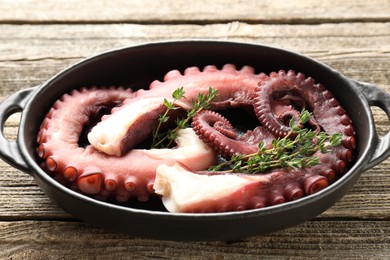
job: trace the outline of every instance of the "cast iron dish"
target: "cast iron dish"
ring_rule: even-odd
[[[64,209],[76,217],[85,221],[108,229],[115,230],[136,236],[159,239],[180,240],[231,240],[287,228],[313,218],[327,209],[344,196],[356,181],[361,173],[381,162],[390,155],[390,132],[383,137],[377,136],[370,106],[378,106],[390,116],[390,95],[373,85],[354,81],[325,65],[302,55],[284,50],[260,45],[229,42],[203,41],[178,41],[172,42],[153,43],[114,50],[84,60],[66,69],[38,87],[22,90],[11,95],[0,104],[1,129],[3,130],[6,119],[15,112],[22,112],[18,136],[16,142],[9,141],[1,133],[0,138],[0,155],[9,164],[33,176],[36,182],[47,195]],[[254,66],[257,72],[269,72],[281,69],[292,69],[311,76],[331,90],[347,111],[353,121],[357,134],[356,161],[348,173],[327,188],[317,193],[295,201],[259,209],[236,212],[200,214],[181,214],[167,213],[155,200],[141,205],[136,204],[123,206],[99,201],[75,192],[56,182],[39,167],[36,152],[36,136],[43,118],[54,102],[65,93],[77,88],[94,85],[121,85],[135,88],[146,87],[153,79],[162,79],[165,73],[173,69],[183,70],[190,66],[203,66],[211,64],[221,66],[226,63],[232,63],[240,67],[244,65]]]

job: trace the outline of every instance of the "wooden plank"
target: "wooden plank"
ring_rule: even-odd
[[[64,68],[76,61],[88,56],[110,49],[153,41],[189,39],[202,39],[229,40],[264,44],[296,51],[310,56],[328,64],[354,79],[378,84],[382,87],[389,82],[390,73],[388,69],[390,52],[390,23],[367,23],[307,25],[284,26],[280,25],[252,25],[244,23],[233,22],[233,23],[200,26],[196,25],[147,26],[143,25],[75,25],[71,26],[61,25],[0,25],[0,47],[1,53],[0,58],[1,66],[0,83],[3,87],[0,94],[4,96],[7,91],[16,90],[40,84]],[[59,38],[58,31],[62,31]]]
[[[0,46],[1,52],[0,61],[18,61],[48,59],[78,59],[95,53],[114,48],[155,41],[193,39],[209,39],[251,42],[285,48],[304,53],[317,58],[331,58],[343,61],[345,57],[352,56],[356,52],[373,55],[373,58],[380,57],[388,57],[390,46],[390,23],[354,23],[307,25],[265,25],[259,24],[253,25],[246,23],[233,22],[229,23],[206,25],[153,25],[121,24],[97,25],[0,25]]]
[[[345,258],[350,259],[385,259],[390,257],[390,222],[386,221],[308,221],[301,225],[278,232],[244,239],[240,241],[186,242],[176,242],[145,239],[119,234],[93,227],[87,224],[76,222],[44,221],[15,221],[11,222],[0,222],[0,258],[15,259],[24,259],[89,258],[109,259],[116,258],[154,258],[158,257],[171,258],[202,259],[234,259],[241,258],[250,259],[254,258],[291,259]]]
[[[359,0],[346,0],[342,2],[336,0],[324,1],[309,0],[299,1],[268,0],[264,1],[250,0],[231,0],[228,4],[225,0],[208,1],[204,0],[191,2],[180,0],[137,0],[127,1],[123,0],[115,1],[95,1],[92,5],[90,2],[73,0],[45,0],[15,1],[1,0],[0,5],[0,22],[7,23],[108,23],[118,22],[139,23],[210,23],[232,21],[245,21],[253,23],[311,23],[365,21],[390,21],[390,5],[388,0],[373,0],[369,1]]]

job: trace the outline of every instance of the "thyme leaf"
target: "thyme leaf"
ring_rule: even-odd
[[[259,143],[257,152],[249,155],[234,155],[228,160],[217,165],[210,167],[209,170],[213,171],[232,172],[258,174],[274,168],[281,168],[288,167],[296,169],[314,166],[320,163],[319,158],[311,155],[318,151],[325,153],[329,152],[332,148],[340,145],[342,141],[342,135],[338,133],[330,135],[324,132],[318,132],[305,128],[300,128],[311,118],[311,113],[306,110],[302,110],[300,117],[299,122],[295,122],[292,118],[289,123],[291,130],[285,137],[273,140],[270,147],[266,147],[263,141]]]
[[[185,92],[184,87],[177,88],[172,94],[173,102],[164,98],[164,106],[167,108],[164,114],[160,115],[158,120],[159,122],[158,126],[153,130],[153,138],[151,148],[161,148],[170,147],[172,143],[177,137],[179,130],[189,127],[191,121],[194,116],[198,113],[203,110],[209,109],[211,101],[218,95],[218,90],[209,86],[208,92],[206,95],[199,93],[196,100],[191,101],[192,105],[192,109],[187,112],[187,116],[184,118],[179,118],[175,119],[176,128],[172,129],[168,129],[166,132],[160,133],[160,131],[162,124],[167,122],[169,118],[168,115],[170,111],[175,110],[179,108],[175,103],[182,98],[185,98]]]

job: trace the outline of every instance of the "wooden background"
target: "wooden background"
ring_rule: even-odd
[[[0,101],[17,90],[39,85],[69,65],[84,58],[109,49],[153,41],[195,38],[204,39],[230,40],[271,45],[302,53],[326,63],[354,80],[370,82],[390,92],[390,0],[372,0],[316,1],[312,0],[290,1],[277,0],[261,1],[252,0],[182,1],[175,0],[89,1],[76,1],[0,0]],[[198,242],[176,242],[144,239],[111,232],[79,221],[65,212],[48,199],[34,182],[31,176],[17,170],[0,161],[0,259],[28,259],[173,258],[212,259],[237,258],[333,258],[390,259],[390,158],[362,175],[358,182],[342,200],[319,216],[298,226],[275,233],[234,241]],[[383,110],[373,107],[378,132],[381,136],[390,130],[388,120]],[[19,114],[14,114],[7,122],[4,132],[9,139],[14,140],[17,134]]]

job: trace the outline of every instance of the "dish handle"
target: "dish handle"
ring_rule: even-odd
[[[0,137],[0,157],[6,162],[14,167],[27,173],[30,173],[29,167],[23,158],[20,152],[17,141],[11,141],[6,138],[4,134],[4,128],[6,120],[13,114],[20,112],[23,112],[24,108],[32,93],[35,88],[29,88],[16,92],[9,96],[0,103],[0,130],[1,128]]]
[[[370,106],[376,106],[383,110],[386,114],[390,121],[390,94],[374,85],[374,84],[364,82],[354,81],[357,87],[362,91],[368,102]],[[376,134],[377,141],[377,145],[373,155],[370,161],[366,165],[364,170],[370,169],[384,160],[390,156],[390,131],[388,133],[380,137]]]

